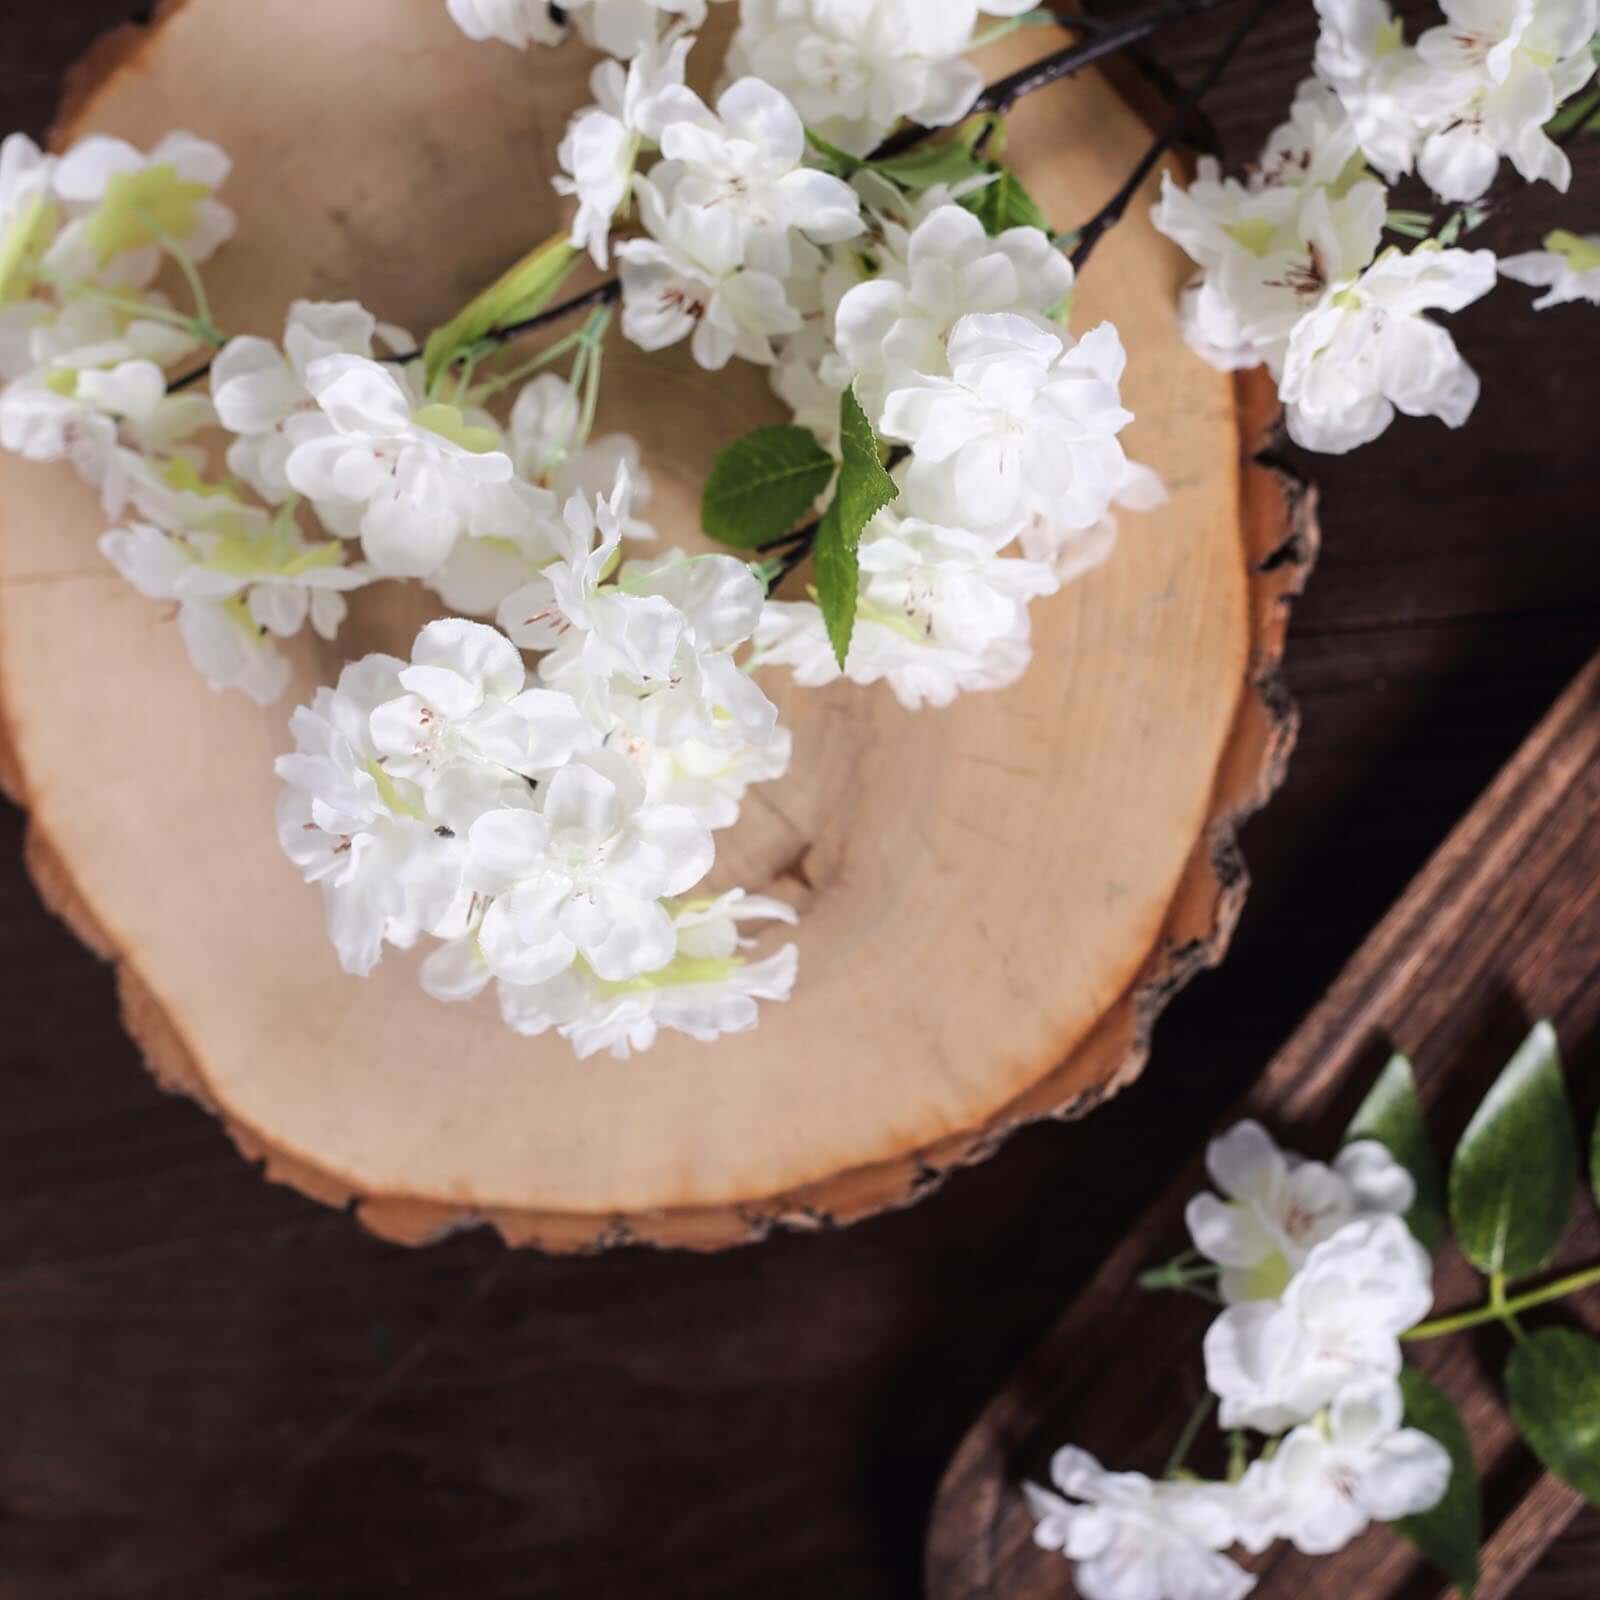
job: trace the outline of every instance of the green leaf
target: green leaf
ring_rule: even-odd
[[[1577,1140],[1560,1063],[1556,1033],[1548,1022],[1539,1022],[1491,1089],[1471,1121],[1454,1156],[1449,1183],[1450,1213],[1463,1254],[1481,1271],[1514,1279],[1533,1273],[1549,1261],[1565,1232],[1578,1175]]]
[[[870,164],[876,171],[907,190],[917,192],[942,184],[955,185],[992,170],[989,164],[976,157],[967,145],[958,140],[918,146],[904,154]]]
[[[996,235],[1014,227],[1031,226],[1050,232],[1050,220],[1010,169],[998,163],[979,163],[980,170],[996,174],[994,181],[963,197],[958,203],[978,216],[988,234]]]
[[[704,531],[717,540],[738,548],[752,548],[784,535],[810,510],[831,479],[836,464],[808,430],[794,426],[770,426],[746,434],[719,453],[705,487],[701,508]]]
[[[1470,1436],[1456,1405],[1441,1389],[1414,1367],[1408,1365],[1401,1370],[1400,1383],[1405,1403],[1405,1423],[1435,1438],[1449,1452],[1453,1470],[1444,1499],[1433,1510],[1397,1521],[1393,1526],[1452,1580],[1465,1600],[1471,1600],[1479,1578],[1479,1550],[1481,1543],[1481,1496]]]
[[[455,317],[429,335],[425,347],[425,371],[429,387],[460,353],[490,334],[539,314],[549,303],[581,256],[563,233],[538,246],[465,306]]]
[[[1370,1138],[1384,1145],[1397,1162],[1409,1172],[1416,1185],[1416,1200],[1405,1220],[1413,1233],[1430,1253],[1437,1252],[1446,1230],[1444,1181],[1439,1161],[1426,1128],[1411,1061],[1397,1052],[1386,1065],[1345,1133],[1343,1143]]]
[[[847,659],[856,616],[859,585],[859,547],[861,535],[868,522],[898,495],[898,488],[882,465],[878,440],[851,387],[841,397],[842,464],[837,489],[819,527],[815,550],[817,596],[837,658],[842,668]]]
[[[1600,1505],[1600,1341],[1571,1329],[1546,1328],[1524,1338],[1514,1348],[1505,1374],[1512,1417],[1535,1454],[1550,1471],[1584,1495],[1593,1504]]]
[[[1569,132],[1590,117],[1600,105],[1600,84],[1568,100],[1545,125],[1544,132],[1552,138]]]
[[[853,155],[818,135],[814,130],[806,128],[805,138],[817,158],[812,164],[833,176],[847,180],[867,164],[864,160]]]

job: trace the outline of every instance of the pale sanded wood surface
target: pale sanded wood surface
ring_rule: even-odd
[[[167,618],[121,584],[95,553],[98,509],[67,473],[8,461],[0,469],[0,669],[12,782],[32,812],[31,857],[44,894],[119,967],[127,1021],[159,1077],[209,1103],[270,1173],[330,1201],[357,1198],[375,1230],[414,1240],[484,1217],[512,1238],[565,1248],[632,1237],[705,1245],[758,1236],[776,1223],[852,1217],[902,1200],[1027,1116],[1089,1106],[1139,1069],[1152,1014],[1182,976],[1221,954],[1243,888],[1230,827],[1265,795],[1288,745],[1288,711],[1260,690],[1280,648],[1282,607],[1310,554],[1309,519],[1273,475],[1242,460],[1267,418],[1180,347],[1172,308],[1184,261],[1137,218],[1107,241],[1079,293],[1080,325],[1114,317],[1129,343],[1130,450],[1169,479],[1171,506],[1133,519],[1110,566],[1038,610],[1037,661],[1019,688],[918,717],[852,686],[799,694],[771,680],[798,742],[794,777],[757,795],[718,864],[722,878],[784,894],[801,907],[802,984],[755,1036],[709,1048],[673,1040],[639,1063],[575,1062],[559,1040],[522,1041],[503,1031],[489,1002],[468,1011],[437,1007],[414,988],[413,959],[394,955],[364,984],[341,976],[320,929],[320,904],[279,857],[269,821],[286,714],[211,695],[193,674]],[[559,221],[548,179],[558,130],[586,96],[584,56],[473,47],[432,0],[361,0],[315,9],[286,0],[189,0],[85,67],[63,135],[101,128],[146,142],[174,124],[216,139],[233,153],[240,236],[208,273],[228,328],[272,333],[293,295],[359,296],[387,318],[427,327]],[[643,438],[668,538],[692,540],[699,487],[717,445],[777,411],[760,374],[739,366],[709,381],[678,356],[650,359],[618,346],[603,419]],[[1017,113],[1011,147],[1028,183],[1057,216],[1078,215],[1110,189],[1147,134],[1103,80],[1088,76]],[[333,677],[343,653],[404,648],[424,609],[415,590],[366,593],[340,646],[301,645],[294,697]],[[989,52],[994,73],[1051,47],[1037,30]]]
[[[1550,1016],[1560,1028],[1584,1131],[1592,1127],[1600,1091],[1592,1045],[1600,1008],[1600,657],[1596,657],[1373,935],[1239,1110],[1278,1129],[1292,1149],[1330,1150],[1392,1046],[1413,1055],[1437,1146],[1448,1150],[1532,1018]],[[1034,1546],[1020,1482],[1044,1479],[1053,1448],[1072,1441],[1097,1451],[1108,1465],[1156,1472],[1203,1387],[1199,1340],[1212,1312],[1199,1302],[1141,1295],[1133,1287],[1138,1272],[1183,1248],[1183,1205],[1208,1182],[1198,1158],[1139,1222],[967,1436],[941,1484],[928,1539],[927,1575],[930,1600],[1044,1600],[1073,1594],[1067,1563]],[[1541,1472],[1506,1416],[1499,1376],[1510,1347],[1505,1330],[1491,1329],[1416,1346],[1410,1355],[1459,1403],[1472,1434],[1485,1487],[1485,1547],[1479,1600],[1506,1600],[1577,1514],[1582,1497]],[[1438,1600],[1453,1590],[1404,1540],[1378,1528],[1334,1558],[1311,1559],[1282,1546],[1254,1562],[1258,1600]],[[1600,1215],[1587,1195],[1578,1203],[1560,1261],[1580,1265],[1600,1259]],[[1480,1302],[1483,1282],[1450,1250],[1437,1277],[1438,1305],[1452,1309]],[[1539,1315],[1600,1331],[1600,1296],[1591,1294]],[[1573,1546],[1573,1571],[1580,1566],[1593,1543]]]

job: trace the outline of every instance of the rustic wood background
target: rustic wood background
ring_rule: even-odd
[[[0,1593],[4,1600],[499,1597],[907,1597],[917,1595],[923,1525],[943,1463],[984,1402],[1280,1043],[1594,647],[1600,632],[1600,552],[1593,485],[1595,313],[1578,308],[1533,315],[1527,290],[1512,286],[1452,322],[1486,389],[1469,430],[1406,422],[1355,457],[1304,462],[1324,489],[1325,554],[1295,622],[1287,673],[1307,726],[1286,790],[1244,838],[1258,883],[1229,963],[1183,996],[1161,1022],[1150,1075],[1086,1124],[1034,1130],[912,1211],[833,1236],[795,1237],[708,1260],[625,1251],[593,1262],[512,1257],[478,1236],[413,1255],[363,1237],[350,1221],[259,1182],[200,1111],[157,1093],[120,1032],[108,975],[38,907],[18,862],[20,818],[0,806]],[[2,125],[42,132],[64,67],[100,30],[131,15],[130,0],[3,1]],[[1229,147],[1245,154],[1281,113],[1310,56],[1310,6],[1280,7],[1210,104]],[[1571,199],[1532,189],[1484,237],[1502,250],[1529,248],[1551,226],[1595,227],[1600,207],[1600,140],[1589,140]],[[1525,1600],[1590,1600],[1600,1559],[1600,1517],[1587,1516],[1522,1588]],[[1226,25],[1208,20],[1160,43],[1157,58],[1178,75],[1195,70]]]

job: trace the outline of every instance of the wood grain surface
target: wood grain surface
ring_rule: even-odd
[[[1238,1110],[1273,1126],[1289,1147],[1313,1154],[1331,1153],[1377,1071],[1396,1047],[1413,1059],[1434,1142],[1447,1151],[1534,1020],[1546,1016],[1558,1025],[1586,1137],[1600,1105],[1600,982],[1600,661],[1598,654],[1353,960]],[[963,1442],[940,1488],[928,1541],[928,1600],[1039,1600],[1073,1593],[1066,1562],[1035,1546],[1020,1483],[1047,1480],[1050,1456],[1062,1443],[1080,1443],[1113,1467],[1159,1473],[1183,1420],[1204,1392],[1199,1340],[1215,1311],[1197,1301],[1141,1295],[1133,1286],[1138,1273],[1185,1248],[1184,1208],[1210,1182],[1198,1157],[1131,1231]],[[1457,1402],[1469,1427],[1484,1484],[1486,1538],[1478,1600],[1506,1600],[1582,1507],[1581,1497],[1541,1472],[1507,1416],[1500,1376],[1512,1342],[1503,1328],[1418,1345],[1410,1357]],[[1311,1559],[1282,1544],[1247,1566],[1259,1573],[1257,1600],[1432,1600],[1451,1588],[1407,1543],[1380,1528],[1333,1558]],[[1453,1249],[1445,1250],[1434,1282],[1440,1314],[1481,1303],[1485,1284]],[[1600,1212],[1585,1194],[1557,1264],[1570,1270],[1600,1261]],[[1600,1294],[1589,1293],[1544,1317],[1600,1332]],[[1199,1471],[1220,1466],[1196,1456]]]
[[[393,952],[365,982],[351,983],[325,938],[322,897],[298,884],[275,837],[272,756],[288,747],[287,713],[370,649],[404,657],[439,603],[413,584],[364,589],[333,645],[305,632],[284,650],[295,671],[284,704],[266,711],[212,692],[192,669],[169,615],[122,583],[96,548],[106,523],[98,497],[69,470],[0,457],[0,773],[32,817],[27,849],[42,897],[116,963],[127,1025],[160,1083],[198,1098],[270,1177],[356,1212],[381,1237],[416,1243],[486,1224],[514,1243],[575,1252],[639,1242],[715,1249],[903,1205],[1031,1119],[1093,1110],[1141,1070],[1155,1017],[1189,977],[1220,960],[1243,900],[1234,833],[1282,776],[1295,725],[1276,673],[1289,610],[1317,547],[1310,496],[1255,459],[1278,409],[1265,375],[1217,373],[1185,348],[1175,308],[1189,261],[1148,222],[1159,174],[1075,293],[1078,326],[1127,329],[1128,450],[1172,485],[1167,504],[1128,523],[1109,562],[1036,611],[1031,668],[1012,689],[920,716],[849,683],[805,690],[784,670],[762,676],[794,741],[794,767],[720,836],[711,890],[743,887],[793,904],[802,981],[756,1032],[709,1048],[667,1031],[641,1064],[578,1058],[554,1032],[532,1041],[506,1029],[493,998],[446,1008],[421,992],[414,957]],[[575,52],[485,49],[464,37],[436,0],[344,0],[335,16],[291,0],[179,0],[153,28],[120,30],[79,73],[59,143],[91,129],[150,144],[177,123],[232,151],[240,234],[206,271],[212,305],[230,330],[274,333],[298,288],[361,296],[404,327],[428,328],[566,217],[542,169],[589,90]],[[708,381],[684,349],[651,355],[614,339],[597,424],[637,436],[654,483],[649,515],[672,545],[700,546],[699,498],[717,452],[752,423],[784,415],[761,368],[738,362]],[[1149,124],[1099,72],[1020,106],[1009,131],[1019,173],[1042,204],[1063,216],[1115,185],[1149,143]],[[328,120],[326,107],[399,29],[411,68],[370,83],[359,116]],[[997,79],[1067,42],[1062,30],[1035,28],[982,51],[980,71]],[[735,16],[726,6],[700,43],[709,79]],[[928,1006],[930,985],[960,1002]]]
[[[975,1416],[1245,1088],[1592,651],[1600,628],[1600,558],[1593,471],[1592,323],[1581,307],[1536,315],[1513,286],[1452,321],[1486,388],[1469,430],[1402,422],[1381,443],[1347,458],[1301,460],[1323,488],[1324,555],[1294,624],[1287,680],[1303,711],[1303,738],[1283,794],[1242,839],[1256,883],[1229,964],[1190,989],[1163,1018],[1148,1079],[1085,1124],[1034,1129],[910,1213],[704,1260],[629,1250],[592,1262],[513,1257],[471,1236],[418,1256],[364,1238],[350,1221],[260,1182],[201,1113],[154,1090],[120,1028],[110,975],[41,909],[20,868],[20,818],[0,814],[0,1588],[4,1600],[179,1600],[646,1597],[909,1600],[920,1592],[922,1543],[937,1478]],[[4,122],[42,132],[66,64],[130,9],[126,0],[2,1]],[[1314,23],[1304,4],[1274,14],[1211,103],[1223,138],[1246,155],[1281,114],[1308,63]],[[1571,199],[1537,188],[1488,228],[1487,242],[1509,252],[1595,212],[1600,140],[1580,149]],[[1521,1587],[1523,1600],[1593,1600],[1600,1519],[1584,1517]],[[1173,33],[1155,52],[1178,75],[1195,73],[1226,27],[1221,17]]]

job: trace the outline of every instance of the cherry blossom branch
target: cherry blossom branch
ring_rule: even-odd
[[[1197,82],[1175,106],[1173,113],[1123,184],[1090,220],[1078,230],[1070,258],[1075,270],[1081,270],[1103,235],[1121,219],[1140,188],[1170,147],[1181,138],[1201,101],[1218,82],[1251,32],[1275,0],[1256,0],[1232,30]]]
[[[1600,1286],[1600,1264],[1518,1296],[1506,1298],[1503,1293],[1492,1298],[1489,1304],[1471,1310],[1419,1324],[1401,1337],[1408,1342],[1427,1340],[1486,1325],[1565,1298],[1588,1288]]]

